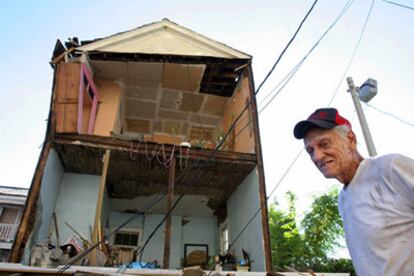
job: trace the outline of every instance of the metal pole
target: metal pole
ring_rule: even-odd
[[[349,88],[349,92],[351,93],[352,97],[358,116],[359,120],[363,133],[364,137],[368,150],[368,152],[371,157],[377,155],[377,153],[371,136],[366,119],[362,109],[360,101],[357,94],[356,88],[353,81],[352,77],[348,77],[347,80]]]

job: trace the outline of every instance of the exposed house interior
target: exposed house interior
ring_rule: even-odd
[[[204,268],[215,264],[215,256],[231,253],[235,262],[228,263],[226,270],[237,270],[237,265],[248,256],[249,264],[244,266],[245,271],[267,271],[270,259],[267,223],[262,218],[268,214],[265,208],[244,233],[239,233],[266,200],[261,157],[255,102],[250,101],[253,90],[250,56],[193,32],[167,20],[161,21],[103,39],[80,42],[72,49],[57,44],[52,62],[55,73],[52,95],[51,115],[46,144],[39,159],[42,175],[34,179],[32,187],[39,195],[37,199],[29,199],[26,215],[36,213],[36,220],[31,222],[27,218],[18,233],[27,244],[14,244],[13,257],[30,264],[32,248],[37,242],[47,239],[59,247],[76,238],[80,239],[78,253],[102,239],[107,239],[97,248],[104,254],[102,259],[93,254],[88,260],[90,265],[146,265],[150,268],[181,269],[188,266],[199,265]],[[248,103],[248,108],[234,128],[232,124]],[[132,221],[114,233],[127,219]],[[36,200],[36,205],[29,205]]]

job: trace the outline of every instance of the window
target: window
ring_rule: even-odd
[[[227,221],[223,223],[222,223],[220,227],[220,246],[221,254],[225,254],[227,251],[229,247],[229,234]]]
[[[77,127],[78,133],[83,133],[92,134],[94,126],[97,109],[99,95],[92,78],[86,65],[82,62],[80,70],[80,81],[79,94],[78,117],[78,125]]]
[[[16,208],[0,207],[0,223],[3,224],[13,224],[17,223],[17,219],[19,214],[19,209]]]
[[[123,247],[137,247],[139,244],[141,236],[141,231],[139,230],[128,230],[122,231],[122,230],[118,232],[117,232],[114,237],[113,245],[115,245]]]

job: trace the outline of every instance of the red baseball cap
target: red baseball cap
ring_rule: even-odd
[[[338,111],[334,108],[319,108],[309,116],[307,120],[304,120],[297,123],[294,129],[294,136],[298,139],[303,139],[307,132],[312,128],[317,127],[315,128],[331,129],[336,126],[343,125],[348,125],[351,129],[351,125],[348,120],[343,117],[339,115]]]

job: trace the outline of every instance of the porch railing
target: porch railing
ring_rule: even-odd
[[[17,228],[17,225],[15,224],[8,224],[0,223],[0,241],[10,242],[14,240],[15,232]]]

